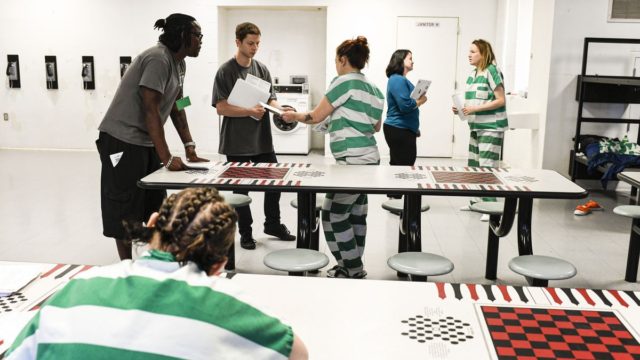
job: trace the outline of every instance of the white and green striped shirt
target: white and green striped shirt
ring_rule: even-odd
[[[499,85],[503,85],[503,80],[500,72],[494,64],[490,64],[484,71],[473,70],[467,80],[467,89],[465,93],[465,106],[475,106],[484,104],[492,101],[496,99],[494,91]],[[468,117],[468,122],[471,130],[500,131],[506,131],[508,128],[508,123],[505,105],[496,109],[492,110],[478,112]]]
[[[135,262],[129,261],[90,270],[76,277],[44,304],[31,322],[22,330],[8,353],[8,359],[34,359],[38,358],[67,359],[165,359],[172,358],[205,359],[237,359],[241,358],[260,359],[287,359],[294,343],[292,329],[238,298],[232,280],[208,276],[192,262],[180,267],[169,252],[151,251]]]
[[[336,160],[350,164],[378,164],[380,159],[376,141],[374,137],[376,124],[381,120],[384,103],[384,97],[382,92],[360,72],[346,74],[334,78],[325,95],[334,109],[330,116],[329,128],[330,142],[330,148]]]

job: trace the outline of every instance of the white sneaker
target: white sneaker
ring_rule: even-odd
[[[490,219],[490,215],[488,214],[484,214],[480,217],[480,221],[484,222],[488,222]]]

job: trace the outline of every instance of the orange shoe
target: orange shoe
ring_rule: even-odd
[[[578,205],[574,211],[574,215],[582,216],[590,214],[593,211],[601,211],[605,209],[602,207],[596,202],[592,200],[589,200],[588,202],[582,205]]]

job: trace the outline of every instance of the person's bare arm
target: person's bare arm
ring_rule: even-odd
[[[161,93],[141,85],[140,90],[143,103],[144,117],[147,130],[161,161],[166,165],[170,160],[170,166],[166,167],[171,171],[183,170],[184,165],[179,157],[172,157],[165,138],[163,126],[160,114],[160,105],[162,97]]]
[[[301,113],[290,111],[285,111],[282,117],[284,121],[291,122],[296,121],[308,124],[315,124],[319,123],[332,113],[334,109],[325,96],[317,106],[311,112],[305,113]]]
[[[299,337],[294,333],[294,338],[292,348],[292,350],[289,357],[290,360],[305,360],[309,358],[308,350],[307,349],[305,345]]]
[[[176,103],[174,101],[170,115],[173,124],[176,129],[183,144],[193,143],[192,136],[191,136],[186,116],[184,109],[178,110]],[[192,162],[205,162],[210,160],[198,157],[195,150],[195,145],[190,145],[185,147],[185,154],[187,159]],[[176,99],[177,100],[182,98],[182,91],[180,91]]]
[[[221,100],[216,103],[216,107],[218,115],[229,117],[231,118],[236,117],[246,117],[250,116],[259,119],[261,119],[264,114],[265,110],[262,106],[258,105],[251,108],[246,108],[233,105],[229,104],[226,99],[225,100]]]

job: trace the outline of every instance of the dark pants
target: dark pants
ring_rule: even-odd
[[[417,155],[417,151],[416,142],[417,134],[410,130],[396,127],[384,124],[383,127],[384,136],[390,150],[390,165],[399,165],[414,166]],[[389,197],[396,198],[401,198],[400,194],[388,194]]]
[[[384,136],[390,150],[390,165],[405,165],[410,166],[414,165],[417,155],[417,151],[416,142],[417,134],[413,131],[384,124],[383,127]]]
[[[96,143],[102,165],[101,176],[101,202],[103,229],[104,236],[119,239],[124,239],[123,220],[138,222],[147,221],[152,213],[159,209],[166,195],[166,190],[143,189],[137,186],[138,180],[153,172],[162,166],[154,147],[139,146],[123,142],[104,132],[100,132]],[[110,159],[117,154],[121,156],[118,161]]]
[[[265,220],[264,225],[265,228],[275,226],[280,224],[280,211],[279,204],[281,193],[279,192],[265,192],[264,207]],[[241,236],[252,236],[252,230],[251,226],[253,222],[250,206],[236,208],[238,215],[238,226]],[[227,161],[236,162],[270,163],[277,163],[275,152],[268,153],[249,156],[242,156],[226,155]],[[234,193],[243,194],[247,195],[249,191],[234,191]]]

